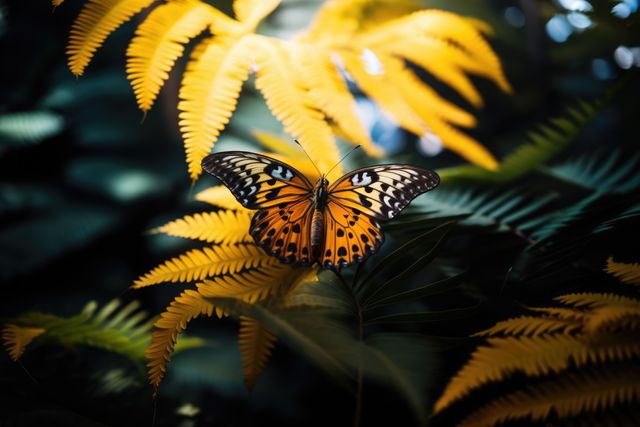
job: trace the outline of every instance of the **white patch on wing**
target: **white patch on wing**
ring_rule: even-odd
[[[390,202],[391,202],[391,197],[389,196],[384,196],[383,199],[384,204],[389,207],[393,207],[392,206]]]
[[[291,170],[287,169],[280,165],[278,165],[271,173],[271,177],[281,180],[288,181],[292,179],[294,175],[293,174]]]
[[[355,186],[363,186],[368,185],[372,183],[372,178],[373,177],[369,176],[368,172],[363,172],[359,174],[355,174],[351,179],[352,184]]]

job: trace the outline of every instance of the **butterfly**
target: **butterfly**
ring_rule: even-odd
[[[306,177],[294,168],[271,157],[244,151],[229,151],[209,155],[203,159],[202,166],[205,171],[219,179],[245,208],[257,210],[252,219],[249,231],[256,244],[264,249],[268,254],[278,257],[282,262],[309,265],[316,262],[328,269],[338,269],[363,261],[378,250],[385,240],[379,222],[390,220],[400,213],[415,197],[436,187],[440,180],[438,174],[431,170],[400,164],[377,165],[354,170],[344,175],[332,184],[322,175],[313,185]]]

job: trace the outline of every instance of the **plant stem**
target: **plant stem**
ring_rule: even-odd
[[[356,313],[356,329],[358,340],[362,345],[364,334],[363,310],[358,300],[355,288],[355,283],[350,287],[339,272],[335,272],[336,275],[345,288],[349,293],[352,299]],[[363,383],[362,360],[362,356],[360,352],[358,359],[357,383],[356,386],[355,406],[353,426],[360,427],[363,402]]]

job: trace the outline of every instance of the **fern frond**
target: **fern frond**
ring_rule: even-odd
[[[2,145],[4,146],[7,140],[25,143],[35,143],[58,134],[64,128],[65,122],[63,116],[57,114],[46,110],[40,111],[29,111],[4,114],[0,115],[0,136],[4,140]]]
[[[243,83],[248,77],[253,60],[255,39],[252,35],[238,39],[218,37],[203,41],[195,51],[184,75],[179,95],[181,100],[178,105],[180,121],[179,123],[184,142],[189,174],[194,181],[201,173],[201,160],[209,154],[220,134],[228,122],[236,107]]]
[[[252,269],[277,265],[279,260],[266,254],[263,250],[252,244],[233,245],[206,247],[201,250],[195,249],[168,261],[152,270],[134,282],[133,288],[139,288],[166,282],[188,282],[218,275],[233,274],[246,269]]]
[[[152,334],[151,341],[144,355],[148,360],[147,364],[149,381],[154,389],[154,397],[157,393],[157,389],[166,372],[166,367],[169,362],[177,341],[177,335],[184,331],[188,322],[202,315],[212,316],[214,308],[212,304],[207,301],[197,292],[193,290],[186,290],[174,299],[166,310],[154,324],[156,329]]]
[[[449,383],[435,405],[435,410],[438,412],[482,385],[492,381],[499,381],[516,372],[520,371],[530,376],[537,376],[564,370],[571,364],[580,367],[590,363],[609,361],[620,361],[640,356],[640,344],[633,336],[618,334],[610,334],[596,341],[586,341],[580,338],[567,335],[550,335],[527,337],[492,338],[487,341],[488,346],[479,347],[472,355],[470,360]]]
[[[12,360],[16,361],[21,357],[25,350],[27,345],[28,345],[37,337],[43,334],[47,330],[43,328],[22,327],[12,324],[5,324],[2,330],[2,337],[3,343],[7,349]]]
[[[585,330],[592,333],[604,331],[614,331],[618,329],[628,329],[632,330],[637,329],[640,324],[640,300],[636,306],[604,306],[591,310],[586,318],[585,326]]]
[[[567,373],[563,375],[503,396],[485,405],[480,409],[472,413],[459,424],[460,427],[469,427],[494,426],[504,422],[525,419],[537,422],[545,420],[552,412],[562,419],[588,412],[594,412],[614,407],[619,404],[630,403],[640,398],[640,370],[634,365],[612,365],[581,372]]]
[[[362,36],[359,41],[362,45],[371,49],[395,43],[403,43],[407,40],[411,40],[424,37],[428,39],[433,38],[446,40],[453,45],[458,46],[485,69],[488,76],[505,92],[510,92],[511,88],[503,72],[498,58],[476,27],[467,20],[453,13],[432,9],[418,11],[388,22]]]
[[[518,336],[536,336],[545,334],[562,333],[568,334],[578,330],[584,325],[581,321],[570,319],[561,319],[550,317],[522,316],[499,322],[492,327],[484,331],[475,334],[472,336],[482,336],[486,337],[499,335]]]
[[[240,316],[239,346],[242,360],[245,386],[250,390],[254,388],[257,381],[265,366],[277,339],[276,336],[263,327],[255,320],[245,316]]]
[[[370,156],[380,157],[384,154],[382,149],[374,145],[370,138],[369,133],[364,127],[357,115],[355,100],[335,63],[331,59],[329,52],[319,52],[310,45],[300,45],[296,51],[298,57],[304,70],[310,89],[309,94],[322,109],[326,116],[332,119],[344,134],[349,142],[360,145]]]
[[[564,320],[569,320],[582,321],[586,314],[584,311],[576,309],[571,308],[557,307],[529,307],[526,309],[533,311],[541,312],[559,319]]]
[[[605,306],[615,306],[640,307],[640,300],[616,294],[598,293],[575,293],[556,297],[554,300],[566,305],[567,305],[577,308],[593,308]]]
[[[387,74],[381,72],[371,73],[367,71],[365,64],[363,60],[363,56],[359,55],[354,52],[345,50],[339,52],[339,57],[346,70],[356,83],[359,88],[370,98],[378,103],[383,111],[384,111],[396,121],[398,125],[415,134],[422,136],[428,129],[416,112],[412,110],[400,93],[393,88],[387,78]]]
[[[324,116],[310,95],[304,74],[300,72],[297,62],[283,41],[257,36],[259,41],[257,46],[256,59],[258,68],[255,85],[261,92],[274,116],[283,123],[285,131],[297,138],[317,165],[320,170],[327,171],[339,161],[338,151],[330,127],[326,122]],[[341,171],[336,168],[327,179],[332,180],[341,175]]]
[[[108,35],[138,12],[152,4],[155,0],[90,0],[83,8],[71,27],[67,51],[69,58],[69,66],[72,73],[77,76],[82,75],[86,67],[91,60],[95,52],[102,44]]]
[[[227,245],[244,242],[252,242],[253,240],[248,232],[251,223],[252,213],[241,211],[219,211],[217,212],[211,212],[197,213],[192,216],[188,215],[180,219],[168,223],[153,230],[153,232],[158,232],[177,237],[201,240],[208,242]]]
[[[244,208],[233,195],[226,186],[222,185],[210,187],[202,191],[195,195],[196,200],[229,210],[233,210],[248,213],[255,213],[255,211]]]
[[[581,187],[601,193],[625,193],[636,189],[640,184],[640,172],[637,168],[640,164],[640,155],[626,156],[617,150],[605,154],[599,153],[593,153],[585,155],[548,169],[547,172],[554,177]]]
[[[64,1],[65,0],[52,0],[52,3],[53,7],[57,7],[61,5]]]
[[[640,264],[636,263],[628,264],[630,263],[623,263],[615,262],[611,256],[607,260],[607,264],[605,271],[610,274],[619,279],[622,283],[630,284],[636,286],[640,286]]]
[[[235,0],[233,3],[233,10],[237,20],[252,28],[254,28],[262,19],[268,15],[279,6],[281,0]]]
[[[173,0],[154,9],[136,31],[136,35],[127,49],[127,62],[126,69],[137,99],[139,108],[146,112],[150,109],[160,90],[167,78],[176,60],[184,53],[184,45],[204,30],[213,21],[214,9],[209,5],[198,0]]]
[[[267,267],[256,270],[247,271],[228,276],[218,276],[197,285],[198,290],[202,296],[209,298],[235,298],[251,303],[270,297],[283,296],[311,277],[315,273],[315,269],[311,267],[293,267],[280,263],[276,263]]]
[[[253,130],[252,133],[260,143],[272,151],[261,153],[289,164],[303,174],[313,183],[319,177],[318,171],[311,161],[306,156],[300,157],[303,153],[301,148],[292,146],[292,141],[268,132]]]
[[[438,171],[443,181],[452,178],[459,178],[477,181],[498,182],[508,182],[524,176],[541,167],[553,158],[575,140],[593,119],[595,119],[611,97],[607,96],[594,102],[580,101],[577,106],[568,107],[561,115],[548,119],[545,124],[541,124],[528,134],[528,141],[518,147],[506,156],[500,163],[497,170],[492,171],[474,166],[467,165],[443,169]]]

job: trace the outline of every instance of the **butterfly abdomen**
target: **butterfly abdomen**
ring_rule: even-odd
[[[323,234],[324,228],[324,217],[323,213],[321,209],[315,209],[313,213],[311,224],[310,236],[311,244],[314,255],[319,254],[324,238]]]

